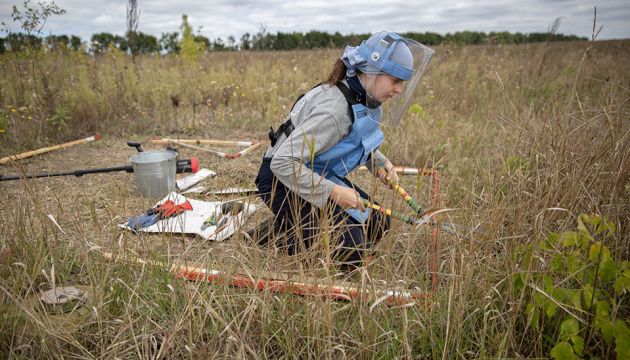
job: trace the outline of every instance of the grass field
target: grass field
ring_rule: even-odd
[[[630,62],[630,40],[611,41],[469,46],[440,46],[400,127],[384,129],[386,139],[380,150],[396,165],[437,170],[437,197],[434,177],[404,175],[400,184],[424,207],[450,208],[437,219],[485,229],[485,233],[466,232],[468,239],[398,222],[378,245],[379,256],[369,265],[347,274],[330,266],[326,243],[300,258],[287,257],[273,242],[259,247],[245,233],[272,213],[263,208],[252,215],[245,226],[225,242],[215,243],[193,236],[133,234],[116,226],[155,204],[141,197],[133,174],[118,173],[0,182],[0,313],[1,358],[293,358],[362,359],[583,358],[620,359],[630,355],[628,291],[630,287]],[[146,151],[164,148],[149,141],[155,137],[264,141],[269,127],[280,125],[297,96],[325,78],[340,50],[280,52],[233,52],[206,54],[194,62],[175,57],[129,57],[115,52],[96,57],[77,53],[5,54],[0,58],[0,157],[98,134],[104,138],[0,166],[2,175],[81,169],[127,165],[135,150],[126,146],[126,140],[141,141]],[[199,262],[222,272],[270,279],[270,273],[310,285],[345,286],[390,291],[403,290],[426,295],[426,302],[388,305],[384,296],[368,301],[343,301],[317,296],[302,296],[180,279],[168,270],[172,263]],[[198,157],[201,165],[219,174],[204,183],[215,191],[235,186],[251,189],[265,146],[232,161],[198,150],[180,147],[180,158]],[[37,294],[60,284],[79,287],[89,293],[88,303],[66,316],[45,316],[32,307]],[[362,172],[350,176],[389,208],[411,214],[401,197]],[[206,146],[222,152],[235,153],[243,148]],[[102,253],[116,253],[116,261],[104,260]],[[220,199],[211,193],[198,197],[210,201]],[[161,263],[137,265],[137,258]],[[263,202],[251,195],[247,200],[259,205]]]

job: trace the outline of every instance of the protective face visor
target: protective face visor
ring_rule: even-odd
[[[364,41],[358,49],[359,54],[367,60],[370,64],[379,69],[378,74],[388,74],[404,81],[400,93],[396,92],[385,106],[386,110],[384,111],[380,120],[381,125],[393,127],[398,125],[410,104],[413,95],[435,51],[411,39],[406,39],[395,33],[384,32],[376,35],[377,41]],[[364,85],[368,91],[368,97],[372,96],[376,101],[385,102],[393,91],[391,83],[384,79],[379,79],[376,73],[372,74],[368,73]],[[399,48],[406,45],[406,48]]]

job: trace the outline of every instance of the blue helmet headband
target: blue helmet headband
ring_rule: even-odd
[[[357,49],[359,55],[372,65],[382,71],[405,81],[408,81],[412,76],[414,72],[413,65],[413,57],[407,45],[406,40],[396,33],[381,32],[363,42]]]

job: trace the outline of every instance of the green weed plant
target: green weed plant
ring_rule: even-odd
[[[606,359],[616,355],[617,359],[630,357],[630,330],[627,318],[620,317],[620,309],[627,300],[630,287],[630,262],[615,261],[608,247],[604,244],[615,235],[615,224],[600,216],[584,214],[578,217],[578,230],[565,232],[559,235],[555,233],[550,234],[538,244],[517,247],[512,254],[513,259],[519,257],[523,271],[513,275],[513,285],[517,296],[522,296],[527,304],[525,308],[525,326],[540,333],[550,348],[550,355],[557,360],[578,359]]]

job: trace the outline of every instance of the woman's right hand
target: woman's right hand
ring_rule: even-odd
[[[335,184],[335,185],[331,194],[330,197],[340,207],[345,210],[352,209],[357,209],[363,212],[367,210],[363,202],[360,198],[360,194],[358,192],[351,188]]]

